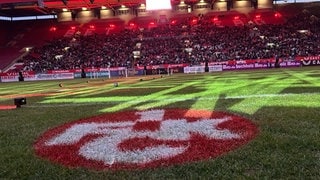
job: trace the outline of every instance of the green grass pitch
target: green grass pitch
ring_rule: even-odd
[[[170,76],[148,76],[108,79],[82,79],[54,81],[8,83],[0,83],[0,105],[13,105],[13,97],[27,97],[27,104],[20,108],[12,110],[0,110],[0,179],[147,179],[290,179],[320,179],[320,67],[303,67],[305,68],[272,69],[248,71],[237,71],[195,74],[174,74]],[[72,121],[105,113],[133,110],[172,108],[199,109],[214,111],[223,111],[238,115],[249,119],[257,125],[260,131],[257,137],[247,144],[216,158],[179,165],[149,169],[139,170],[100,171],[82,168],[68,168],[37,157],[34,153],[33,146],[34,141],[43,133],[49,129]],[[118,82],[119,86],[114,88],[114,82]]]

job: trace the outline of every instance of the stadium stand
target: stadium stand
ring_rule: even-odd
[[[272,58],[276,55],[282,58],[291,58],[295,56],[319,55],[319,21],[315,22],[310,22],[311,13],[304,12],[290,19],[284,24],[272,23],[272,21],[264,21],[267,23],[258,25],[250,24],[245,20],[243,25],[230,24],[223,28],[219,28],[206,17],[198,18],[196,24],[192,18],[187,18],[184,23],[177,25],[166,25],[144,30],[136,29],[124,30],[120,33],[107,35],[95,32],[90,36],[80,35],[58,38],[43,46],[33,49],[31,53],[20,60],[25,64],[24,70],[44,71],[54,69],[70,69],[88,67],[114,67],[121,66],[130,67],[134,65],[155,65],[173,63],[183,63],[198,64],[206,61],[213,62],[231,60],[258,59]],[[141,58],[134,59],[131,53],[135,50],[137,43],[141,43]],[[235,15],[231,14],[228,21],[232,21]],[[315,27],[316,29],[309,28],[312,23],[317,23],[310,27]],[[298,32],[303,29],[309,30],[305,32]],[[187,51],[188,48],[192,48],[192,52]],[[237,16],[241,19],[245,19],[243,16]]]

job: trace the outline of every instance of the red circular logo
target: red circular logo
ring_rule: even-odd
[[[156,167],[198,161],[216,157],[245,144],[255,137],[258,131],[257,127],[251,122],[245,118],[222,112],[199,110],[167,109],[156,109],[154,110],[121,112],[106,114],[76,121],[57,127],[46,132],[36,141],[34,145],[35,153],[39,156],[64,165],[70,167],[84,167],[98,169],[134,169]]]

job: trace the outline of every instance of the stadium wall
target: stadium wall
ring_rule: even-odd
[[[82,70],[83,69],[63,70],[52,70],[45,73],[36,73],[31,71],[18,73],[16,72],[0,73],[0,82],[16,82],[21,81],[21,73],[23,76],[23,81],[53,80],[67,79],[82,78],[101,78],[99,77],[107,78],[118,77],[122,76],[153,75],[170,75],[174,73],[205,73],[205,63],[197,66],[192,66],[189,64],[164,64],[162,65],[155,65],[136,67],[133,69],[128,69],[124,67],[106,68],[89,68]],[[262,60],[249,60],[235,61],[217,62],[209,63],[209,72],[237,70],[258,69],[277,68],[275,59],[264,59]],[[293,67],[316,66],[320,66],[320,56],[312,56],[310,57],[298,57],[292,60],[280,60],[279,67],[285,67],[283,68]],[[85,76],[81,75],[84,71]]]

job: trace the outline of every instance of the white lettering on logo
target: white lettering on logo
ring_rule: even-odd
[[[210,139],[228,139],[241,138],[240,134],[233,133],[226,129],[220,129],[216,127],[223,122],[230,121],[232,117],[226,117],[218,119],[203,118],[189,123],[186,119],[164,119],[164,110],[149,110],[135,113],[141,117],[134,122],[132,121],[126,121],[114,123],[113,122],[107,123],[83,123],[74,125],[55,137],[46,142],[46,146],[61,145],[72,145],[80,141],[84,137],[90,135],[100,135],[100,136],[82,145],[79,150],[79,154],[84,157],[91,160],[102,161],[107,165],[111,165],[114,163],[148,163],[153,161],[176,156],[183,153],[188,149],[188,145],[181,145],[173,147],[168,145],[157,145],[150,147],[146,147],[142,149],[130,150],[121,150],[118,145],[127,140],[134,138],[150,138],[156,140],[163,140],[186,141],[190,140],[192,134],[198,134]],[[150,121],[156,121],[160,122],[160,129],[153,131],[148,130],[138,131],[134,130],[133,127],[137,122],[147,122]]]

